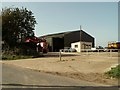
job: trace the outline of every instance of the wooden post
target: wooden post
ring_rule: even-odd
[[[87,55],[89,55],[89,52],[87,48]]]
[[[110,57],[112,57],[112,49],[110,49]]]
[[[59,52],[59,57],[61,62],[61,49]]]
[[[98,48],[97,52],[98,50],[98,56],[100,52],[100,51]]]

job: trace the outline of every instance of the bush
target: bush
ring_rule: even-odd
[[[113,68],[110,68],[112,69],[104,74],[106,74],[110,77],[116,78],[120,78],[120,63],[119,65]]]
[[[2,50],[2,60],[10,60],[23,59],[27,58],[36,57],[40,56],[41,54],[35,50],[29,48],[25,49],[27,48],[23,48],[19,47],[19,48],[14,47],[16,48],[11,48],[7,50],[3,49]]]

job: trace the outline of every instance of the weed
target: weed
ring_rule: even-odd
[[[76,59],[71,59],[73,61]]]
[[[110,68],[112,69],[104,74],[108,75],[109,77],[116,78],[120,78],[120,65],[117,66],[113,68]]]

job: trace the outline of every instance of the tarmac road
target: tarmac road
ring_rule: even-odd
[[[85,81],[77,80],[76,80],[69,78],[61,76],[53,75],[45,73],[35,71],[28,69],[22,68],[17,66],[5,64],[3,64],[2,67],[2,86],[3,88],[6,87],[4,88],[8,87],[6,88],[10,87],[14,88],[14,87],[16,88],[21,87],[19,88],[23,87],[21,88],[28,87],[43,87],[58,86],[103,86],[100,84],[98,84]]]

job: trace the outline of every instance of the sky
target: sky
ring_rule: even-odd
[[[83,30],[95,38],[95,45],[97,46],[101,46],[105,47],[107,46],[109,41],[118,41],[118,3],[116,2],[2,2],[2,8],[7,7],[17,7],[21,8],[22,7],[27,8],[27,9],[32,11],[34,16],[35,16],[37,23],[35,27],[35,34],[37,37],[50,34],[64,32],[68,31],[72,31],[79,30],[81,25]]]

